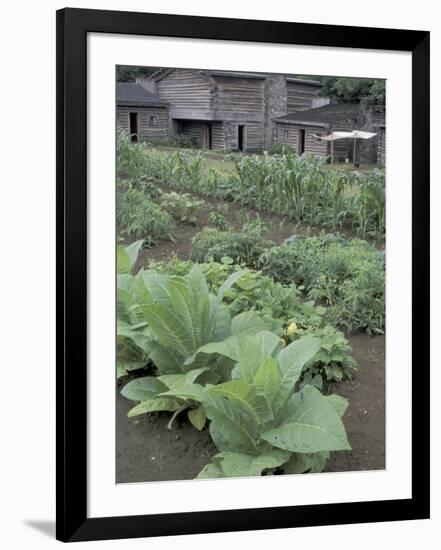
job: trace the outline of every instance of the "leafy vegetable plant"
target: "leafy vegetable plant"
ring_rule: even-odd
[[[133,237],[139,239],[143,239],[145,246],[152,246],[165,239],[173,240],[173,221],[171,216],[155,203],[143,192],[143,191],[133,188],[117,193],[117,211],[116,213],[117,221],[120,227],[121,234],[126,237]]]
[[[176,220],[192,225],[196,225],[198,222],[198,214],[205,205],[204,201],[193,198],[187,193],[182,193],[171,192],[169,193],[164,193],[161,198],[161,204],[163,208],[173,216]]]
[[[210,422],[210,434],[219,452],[197,477],[221,477],[254,476],[280,468],[286,473],[302,473],[308,471],[321,471],[331,451],[350,449],[341,417],[346,411],[347,401],[339,396],[324,397],[317,388],[307,384],[297,393],[295,388],[305,364],[313,358],[320,348],[320,341],[312,337],[304,337],[281,349],[279,338],[271,333],[264,331],[257,334],[233,336],[220,343],[207,344],[198,352],[225,355],[235,363],[232,380],[194,392],[193,397],[200,401]]]

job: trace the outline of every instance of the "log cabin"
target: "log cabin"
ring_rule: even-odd
[[[372,105],[367,98],[356,104],[331,104],[329,99],[320,95],[321,85],[319,81],[280,74],[175,68],[160,68],[147,78],[137,78],[135,83],[117,83],[117,124],[126,129],[135,139],[144,140],[182,135],[188,136],[197,147],[218,150],[233,150],[252,153],[270,150],[274,143],[286,144],[299,154],[308,152],[318,157],[325,157],[330,155],[329,143],[314,137],[335,130],[363,129],[376,132],[380,124],[384,124],[384,107]],[[359,156],[361,162],[377,162],[378,142],[376,138],[360,145]],[[352,140],[340,140],[334,143],[334,159],[343,161],[352,156]]]
[[[377,162],[379,143],[379,128],[384,124],[385,116],[384,107],[372,104],[370,100],[363,98],[360,103],[352,104],[348,103],[330,104],[300,112],[286,114],[275,119],[276,127],[275,140],[279,143],[290,146],[297,154],[309,153],[317,157],[330,157],[330,142],[321,140],[319,136],[326,135],[334,131],[350,131],[354,129],[376,132],[377,136],[368,140],[358,140],[357,147],[357,161],[361,163],[373,163]],[[353,139],[342,139],[334,141],[334,161],[343,162],[347,159],[353,161]]]
[[[164,138],[168,136],[169,132],[168,123],[169,125],[168,103],[155,94],[147,90],[139,84],[135,83],[116,82],[116,106],[117,126],[128,132],[133,142],[142,141],[154,138]]]

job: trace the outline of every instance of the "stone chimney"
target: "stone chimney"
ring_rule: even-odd
[[[359,112],[356,129],[371,132],[377,132],[377,128],[374,119],[374,100],[369,97],[361,97],[359,105]],[[357,156],[360,163],[371,163],[376,162],[377,144],[377,136],[373,137],[374,138],[363,140],[364,139],[357,140],[358,155]]]

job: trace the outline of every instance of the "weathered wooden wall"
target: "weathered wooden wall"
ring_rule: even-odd
[[[225,148],[225,130],[224,126],[222,122],[214,122],[212,125],[212,148],[217,150],[221,150]]]
[[[129,121],[129,113],[138,113],[138,139],[141,141],[150,138],[163,138],[168,136],[169,130],[168,132],[169,120],[167,108],[155,107],[127,107],[117,106],[117,126],[122,128],[129,133],[130,132]],[[152,127],[149,123],[149,116],[156,116],[156,125]]]
[[[257,152],[261,151],[264,147],[264,133],[263,122],[257,121],[251,121],[246,123],[245,128],[245,152]]]
[[[193,143],[198,147],[202,147],[202,132],[204,124],[202,122],[194,121],[180,121],[179,129],[179,133],[181,133],[186,136],[192,139]]]
[[[260,79],[223,77],[216,77],[215,80],[217,84],[217,98],[216,107],[218,111],[234,113],[256,113],[259,117],[263,117],[264,99],[264,80]]]
[[[297,83],[287,81],[287,113],[290,113],[302,111],[310,109],[312,105],[312,99],[318,95],[320,88],[316,86],[306,85],[301,85]]]
[[[157,83],[157,92],[161,98],[170,103],[173,108],[195,109],[202,110],[210,110],[212,105],[212,94],[208,78],[198,71],[187,69],[176,69],[169,73]]]
[[[328,143],[315,137],[314,134],[317,135],[328,134],[324,130],[315,128],[310,128],[303,126],[283,123],[279,123],[277,126],[277,141],[282,144],[289,145],[295,153],[300,154],[300,130],[305,130],[305,153],[309,153],[317,157],[324,157],[328,156]]]

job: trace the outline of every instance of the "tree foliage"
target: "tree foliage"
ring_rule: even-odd
[[[366,97],[373,99],[375,103],[381,105],[385,104],[385,80],[381,79],[349,78],[341,77],[301,75],[298,78],[311,80],[310,79],[318,80],[322,86],[321,95],[328,97],[339,103],[355,103],[359,102],[361,98]]]
[[[137,77],[147,77],[158,69],[154,67],[134,66],[118,65],[116,68],[116,80],[119,82],[135,82]]]

